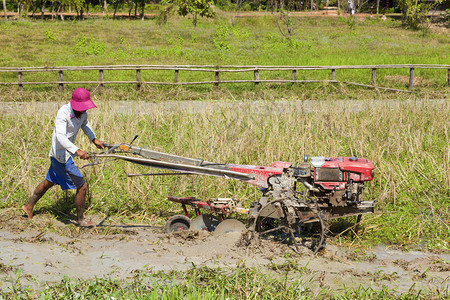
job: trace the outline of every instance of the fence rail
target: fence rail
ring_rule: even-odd
[[[65,84],[95,84],[101,87],[107,84],[135,84],[138,90],[143,84],[152,85],[189,85],[212,84],[217,87],[219,84],[238,83],[253,83],[257,85],[261,83],[341,83],[372,88],[397,91],[410,92],[413,90],[415,73],[415,69],[446,69],[447,73],[446,84],[450,87],[450,65],[440,65],[409,64],[405,65],[359,65],[337,66],[254,66],[224,65],[220,66],[216,65],[116,65],[94,66],[71,66],[49,67],[0,67],[0,73],[17,73],[17,82],[4,82],[0,81],[0,85],[17,85],[19,89],[23,89],[25,85],[55,85],[59,86],[59,90],[63,92]],[[409,70],[409,77],[408,90],[398,89],[387,87],[382,87],[377,85],[377,69],[402,69]],[[365,70],[366,69],[371,70],[370,75],[370,84],[345,81],[338,81],[336,78],[336,70],[359,70]],[[141,79],[141,72],[150,70],[169,71],[174,71],[173,81],[145,81]],[[64,74],[70,72],[75,72],[78,71],[98,71],[98,80],[64,81]],[[112,81],[104,80],[104,71],[119,71],[135,71],[136,75],[135,80]],[[214,77],[210,80],[202,81],[189,81],[181,82],[179,79],[180,72],[205,72],[214,73]],[[327,71],[331,72],[330,79],[320,80],[301,80],[297,79],[297,71]],[[24,77],[31,73],[38,73],[40,72],[57,72],[57,80],[53,81],[24,81]],[[290,79],[260,79],[260,71],[268,72],[285,71],[290,71],[292,75]],[[220,80],[220,73],[250,73],[250,79]]]

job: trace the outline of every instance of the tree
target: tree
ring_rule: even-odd
[[[178,0],[178,14],[182,16],[186,16],[190,14],[193,16],[193,22],[195,28],[196,26],[198,17],[204,17],[211,18],[215,16],[215,11],[211,7],[212,0]]]
[[[429,1],[427,0],[398,0],[398,4],[402,11],[403,15],[403,23],[409,27],[414,29],[418,29],[423,26],[424,23],[428,21],[428,15],[431,9],[441,3],[442,3],[442,0]]]
[[[7,13],[6,4],[6,0],[3,0],[3,4],[4,12],[5,19],[7,19]]]

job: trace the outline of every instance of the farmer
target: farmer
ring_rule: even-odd
[[[55,119],[55,125],[52,136],[52,145],[49,153],[51,164],[45,179],[38,185],[27,203],[21,207],[27,215],[29,220],[33,218],[33,209],[38,200],[45,194],[47,190],[56,184],[60,186],[62,190],[72,189],[76,189],[75,202],[77,217],[77,224],[80,226],[92,226],[96,224],[84,219],[84,213],[87,185],[82,175],[73,162],[72,157],[78,156],[82,159],[89,159],[88,153],[80,149],[74,144],[78,132],[80,127],[89,139],[96,147],[100,149],[104,148],[103,142],[97,139],[88,121],[88,115],[87,110],[97,107],[90,98],[90,94],[85,88],[76,88],[73,93],[70,102],[60,108]]]

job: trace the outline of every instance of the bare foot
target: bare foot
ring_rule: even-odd
[[[33,212],[32,214],[33,209],[26,205],[23,205],[22,208],[23,210],[31,221],[32,217],[33,219]]]
[[[97,226],[97,223],[93,222],[94,221],[84,220],[80,220],[82,221],[78,221],[76,224],[81,227],[93,227]]]

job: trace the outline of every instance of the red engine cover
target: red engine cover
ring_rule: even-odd
[[[356,182],[369,181],[373,179],[372,174],[374,166],[368,159],[343,157],[332,158],[320,157],[312,157],[311,162],[312,166],[316,169],[321,168],[339,169],[342,173],[342,180],[334,181],[328,181],[324,182],[320,181],[316,181],[315,184],[320,184],[323,188],[328,190],[337,189],[345,189],[347,181],[350,179]],[[286,169],[291,167],[292,163],[288,162],[282,162],[278,161],[273,163],[270,167],[263,166],[232,164],[227,164],[226,166],[229,170],[249,174],[255,174],[255,179],[246,181],[247,182],[254,185],[267,188],[269,183],[267,181],[270,176],[283,174]]]
[[[315,183],[321,185],[325,189],[344,189],[346,185],[346,182],[350,179],[356,182],[360,182],[369,181],[373,180],[373,174],[374,166],[370,160],[362,158],[348,157],[339,157],[335,158],[327,157],[311,157],[311,163],[317,172],[319,168],[323,168],[338,169],[343,172],[343,176],[342,181],[325,182],[321,181],[315,181]]]

